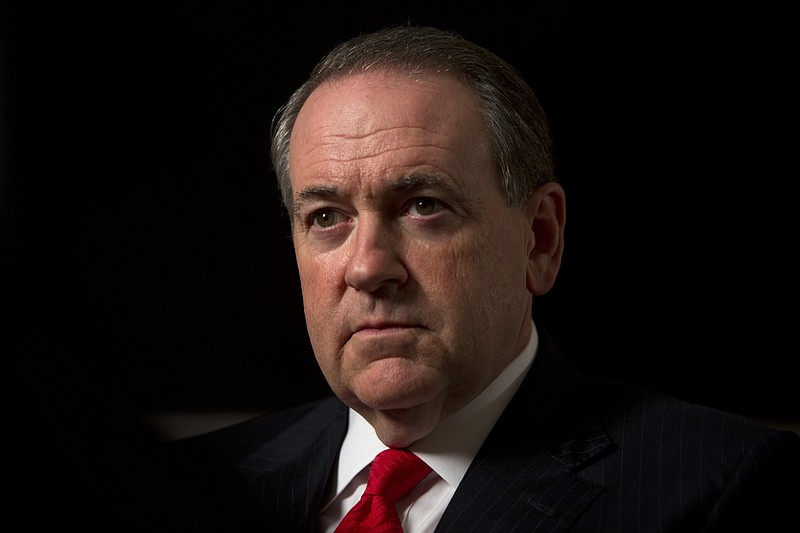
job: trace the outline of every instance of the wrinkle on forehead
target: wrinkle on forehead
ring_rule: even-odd
[[[355,151],[351,148],[343,143],[338,143],[338,140],[354,140],[350,137],[334,136],[324,138],[331,139],[331,142],[324,141],[308,150],[305,151],[305,155],[312,156],[316,151],[328,149],[328,153],[321,158],[320,162],[345,162],[362,160],[408,149],[423,148],[450,152],[450,148],[429,143],[410,143],[397,146],[396,143],[385,143],[378,139],[366,145],[357,145]],[[362,140],[368,138],[365,136],[356,140]]]
[[[447,150],[449,136],[433,129],[413,124],[394,125],[383,127],[375,126],[368,131],[364,131],[365,121],[361,121],[362,131],[342,131],[347,123],[321,126],[298,139],[303,141],[295,155],[300,155],[313,161],[318,158],[325,161],[353,161],[382,155],[389,152],[407,149],[426,148]]]
[[[356,139],[354,140],[365,138],[373,134],[378,134],[384,132],[388,133],[392,130],[403,129],[416,129],[436,135],[441,135],[441,134],[432,129],[419,126],[408,125],[406,126],[396,126],[384,128],[378,128],[375,132],[360,134],[331,134],[330,137],[341,137],[347,139]]]

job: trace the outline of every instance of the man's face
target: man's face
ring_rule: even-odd
[[[526,210],[506,206],[490,154],[487,135],[475,95],[451,76],[433,75],[416,80],[375,71],[327,83],[314,91],[298,116],[291,139],[290,168],[295,207],[293,236],[309,335],[318,363],[335,393],[374,425],[379,437],[389,446],[405,446],[429,433],[441,419],[467,404],[521,351],[530,333],[531,294],[526,288],[526,266],[533,236]]]

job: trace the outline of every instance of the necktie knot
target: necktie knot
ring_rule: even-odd
[[[378,454],[372,462],[366,489],[360,500],[348,513],[336,529],[336,533],[351,532],[402,533],[401,523],[394,504],[406,494],[432,471],[430,467],[410,451],[403,449],[388,449]]]
[[[394,503],[404,496],[423,479],[427,476],[432,469],[412,452],[404,449],[387,449],[377,455],[372,463],[367,486],[366,493],[376,495],[382,495]]]

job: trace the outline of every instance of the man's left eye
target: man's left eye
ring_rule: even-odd
[[[424,216],[429,216],[437,212],[442,209],[441,203],[434,199],[430,198],[418,198],[413,200],[409,206],[408,212],[413,215]]]

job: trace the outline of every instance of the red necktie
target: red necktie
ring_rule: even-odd
[[[345,516],[334,533],[354,532],[365,533],[402,533],[401,523],[394,504],[427,476],[432,468],[411,452],[404,449],[388,449],[378,454],[372,462],[366,489],[360,500],[356,504]]]

